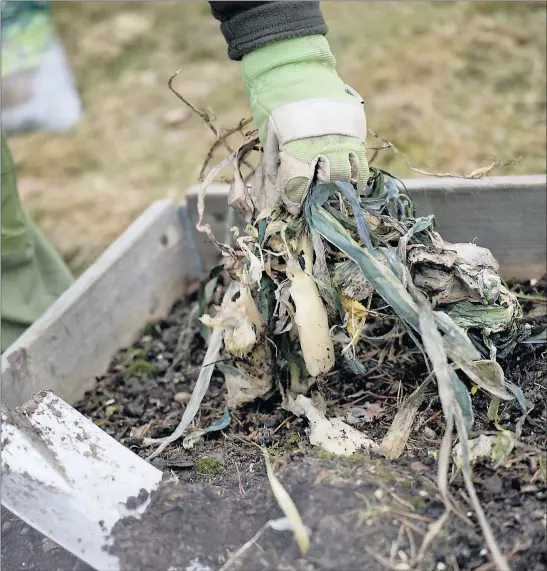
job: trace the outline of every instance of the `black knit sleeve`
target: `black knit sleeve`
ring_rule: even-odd
[[[218,2],[209,2],[214,17],[221,22],[221,30],[228,44],[228,54],[231,59],[238,60],[251,51],[273,41],[294,37],[316,34],[327,34],[327,27],[322,15],[319,2],[307,1],[231,2]]]

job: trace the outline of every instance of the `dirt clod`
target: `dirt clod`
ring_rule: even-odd
[[[126,503],[126,507],[131,510],[135,510],[139,507],[145,503],[149,496],[148,491],[142,488],[137,496],[131,496],[127,499]]]

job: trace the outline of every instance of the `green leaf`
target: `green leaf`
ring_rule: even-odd
[[[360,360],[346,352],[343,355],[343,365],[351,374],[356,375],[363,375],[366,371],[365,367]]]
[[[268,224],[268,219],[263,219],[259,221],[258,238],[258,243],[262,246],[263,246],[265,239],[266,235],[266,231]]]
[[[435,310],[434,314],[436,323],[442,330],[445,334],[443,341],[447,350],[453,359],[456,357],[459,362],[470,361],[475,361],[482,358],[481,354],[473,344],[469,338],[466,332],[453,321],[450,316],[443,312]]]
[[[315,230],[310,229],[311,238],[315,259],[313,266],[313,277],[321,296],[326,303],[337,312],[339,318],[343,320],[345,313],[341,303],[339,293],[333,285],[330,275],[326,260],[326,256],[324,244],[320,235]]]
[[[345,228],[350,230],[357,231],[357,225],[354,220],[344,214],[329,204],[322,205],[326,211],[339,221]]]
[[[231,418],[229,409],[226,405],[224,409],[223,415],[218,421],[211,425],[205,428],[204,431],[206,433],[223,430],[227,428],[231,422]]]
[[[451,379],[456,399],[461,409],[465,424],[465,426],[468,436],[474,421],[474,417],[471,398],[466,386],[458,377],[452,369],[451,374]]]
[[[403,274],[402,262],[388,249],[382,250],[391,267],[400,268],[400,278],[390,269],[357,244],[342,225],[322,207],[316,205],[312,200],[305,202],[304,214],[308,224],[334,246],[344,253],[356,263],[378,293],[394,310],[403,321],[419,332],[420,313],[417,305],[401,281]],[[483,360],[476,362],[481,356],[465,332],[447,314],[440,312],[433,312],[433,317],[436,324],[445,334],[441,339],[447,354],[477,385],[505,400],[512,400],[512,395],[504,388],[504,373],[496,362]]]
[[[531,336],[524,341],[524,343],[529,344],[545,344],[547,341],[547,328],[546,328],[541,331],[535,335]]]
[[[512,323],[515,315],[513,306],[508,307],[477,304],[464,300],[453,304],[447,305],[442,309],[454,320],[454,322],[464,329],[475,328],[488,331],[503,331]]]
[[[372,284],[380,296],[393,307],[399,316],[417,330],[418,326],[418,313],[416,304],[396,276],[384,265],[357,244],[340,223],[323,208],[309,202],[306,208],[305,214],[308,224],[328,241],[356,262],[365,276]]]
[[[196,442],[202,438],[205,434],[226,429],[229,425],[231,421],[231,418],[229,410],[227,406],[225,406],[223,416],[218,421],[204,429],[200,429],[194,430],[188,433],[183,440],[183,448],[188,449],[193,448]]]
[[[271,321],[276,303],[275,295],[276,285],[270,277],[263,273],[260,283],[260,289],[258,292],[258,308],[261,315],[264,320],[270,327]]]
[[[312,201],[318,206],[322,206],[326,204],[332,194],[338,190],[337,186],[332,182],[327,183],[322,183],[314,186],[310,191],[307,199]]]
[[[365,217],[355,190],[352,185],[346,182],[337,181],[326,185],[319,184],[315,188],[319,187],[318,193],[322,191],[322,187],[326,186],[330,188],[334,185],[335,188],[342,193],[353,210],[353,214],[356,222],[358,233],[370,254],[374,257],[376,256],[372,243],[370,233],[366,223]]]
[[[521,388],[509,381],[506,381],[505,385],[508,389],[516,398],[524,414],[526,414],[530,412],[529,404],[528,403]]]

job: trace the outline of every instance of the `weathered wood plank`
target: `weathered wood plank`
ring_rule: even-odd
[[[523,176],[491,177],[479,179],[435,178],[403,180],[411,194],[419,215],[435,214],[440,232],[445,239],[452,242],[464,242],[473,241],[490,249],[500,264],[502,274],[505,278],[526,279],[532,277],[540,277],[546,272],[547,244],[546,228],[547,196],[547,177],[543,175],[527,175]],[[226,222],[228,185],[217,184],[211,187],[206,199],[207,209],[206,218],[217,237],[224,237],[229,226]],[[218,252],[203,234],[196,238],[198,248],[204,259],[210,263]],[[191,187],[186,194],[187,210],[195,223],[197,208],[197,187]]]
[[[235,225],[239,225],[235,211],[228,206],[227,201],[229,189],[229,185],[225,184],[212,184],[209,189],[205,201],[204,223],[209,224],[217,240],[228,243],[230,239],[229,228]],[[197,249],[206,269],[210,269],[219,258],[219,251],[209,239],[206,234],[195,231],[194,237]],[[194,229],[198,219],[197,208],[197,199],[199,186],[192,186],[186,191],[184,201],[190,221]]]
[[[130,345],[147,322],[166,316],[175,301],[182,296],[188,281],[196,278],[195,261],[188,246],[176,206],[170,200],[163,200],[155,203],[131,225],[129,229],[61,296],[53,306],[2,355],[2,403],[9,408],[20,405],[37,392],[47,388],[70,403],[82,397],[93,385],[97,376],[105,372],[114,354],[121,348]]]
[[[525,279],[542,276],[546,273],[547,247],[546,221],[547,211],[547,177],[543,175],[527,175],[523,176],[493,177],[475,180],[463,179],[422,179],[405,181],[420,215],[435,213],[440,232],[446,240],[454,242],[474,241],[479,245],[489,248],[500,264],[501,273],[506,278]]]

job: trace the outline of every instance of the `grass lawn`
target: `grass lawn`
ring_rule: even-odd
[[[222,125],[230,127],[250,114],[236,62],[227,60],[225,42],[206,2],[54,2],[55,17],[75,73],[85,108],[85,117],[72,132],[60,135],[34,134],[9,138],[19,173],[22,197],[41,227],[77,272],[86,267],[157,197],[181,197],[188,186],[194,183],[213,136],[197,117],[188,112],[167,88],[167,79],[178,67],[183,69],[176,86],[198,106],[212,108]],[[495,174],[545,173],[546,166],[546,3],[518,2],[327,2],[322,5],[330,28],[329,37],[342,77],[365,97],[369,127],[395,143],[414,165],[435,170],[469,172],[496,159],[522,159],[517,164],[497,170]],[[405,164],[384,150],[374,162],[401,177],[414,176]]]

